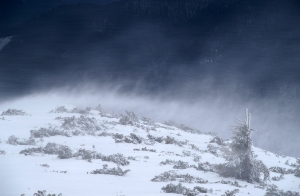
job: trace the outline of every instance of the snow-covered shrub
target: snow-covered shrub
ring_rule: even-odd
[[[58,158],[63,159],[67,159],[72,157],[72,151],[68,146],[64,146],[63,145],[59,146],[58,154]]]
[[[167,184],[166,186],[161,188],[163,192],[168,193],[172,193],[185,195],[190,196],[195,196],[199,194],[201,192],[197,191],[197,188],[193,190],[190,189],[185,187],[180,183],[177,185],[175,185],[171,183],[172,184]]]
[[[188,162],[184,162],[180,160],[178,161],[166,159],[166,161],[164,161],[160,162],[160,165],[173,165],[173,168],[176,169],[185,169],[190,167],[192,166],[189,166]]]
[[[174,144],[180,146],[186,145],[188,143],[187,139],[186,141],[179,141],[174,138],[175,137],[168,136],[163,140],[165,140],[165,144]]]
[[[235,182],[221,180],[221,181],[217,183],[226,184],[228,184],[236,187],[240,187],[239,188],[243,186],[239,185],[237,181],[233,181]]]
[[[58,157],[62,159],[71,158],[72,156],[72,150],[67,146],[62,145],[54,143],[47,143],[47,144],[44,148],[40,147],[36,148],[30,148],[20,151],[19,155],[20,154],[24,154],[25,156],[30,155],[34,155],[37,153],[47,154],[54,155],[58,155]]]
[[[294,175],[297,177],[300,177],[300,165],[299,166],[298,165],[294,171]]]
[[[22,110],[13,109],[9,109],[7,110],[2,112],[1,116],[5,116],[4,115],[8,116],[19,115],[23,116],[28,115],[27,113]]]
[[[41,147],[37,147],[39,148],[30,148],[20,151],[19,155],[20,154],[24,154],[25,156],[30,155],[35,155],[37,153],[44,153],[43,148]]]
[[[49,165],[47,164],[40,164],[40,166],[45,167],[47,167],[48,169]]]
[[[60,144],[52,143],[49,142],[43,149],[44,153],[47,154],[54,155],[58,155],[59,149],[61,145]]]
[[[157,151],[154,149],[147,149],[147,147],[145,147],[140,150],[144,151],[155,152]]]
[[[66,106],[60,106],[55,109],[50,111],[50,113],[68,113],[69,111],[64,107]]]
[[[193,154],[193,158],[194,156],[193,161],[195,162],[199,162],[201,158],[202,157],[196,154]]]
[[[155,124],[155,123],[152,119],[143,117],[142,120],[144,123],[144,124],[152,126],[156,125]]]
[[[208,144],[207,147],[209,152],[214,155],[218,157],[222,155],[223,154],[219,154],[221,153],[217,150],[219,150],[218,146],[212,145],[213,144]]]
[[[101,159],[103,161],[113,162],[116,163],[118,165],[123,165],[121,166],[129,165],[130,163],[123,154],[117,153],[119,154],[108,155],[110,156],[103,156],[102,154]]]
[[[0,155],[5,155],[7,153],[3,150],[0,150]]]
[[[299,192],[286,191],[286,192],[282,190],[279,190],[277,186],[273,184],[271,185],[269,185],[266,192],[264,196],[300,196]]]
[[[37,193],[34,193],[33,196],[56,196],[56,195],[57,194],[47,194],[45,190],[42,191],[38,190]],[[57,196],[62,196],[61,192],[60,194],[57,195]]]
[[[6,143],[13,145],[35,145],[36,143],[34,139],[33,138],[25,139],[21,139],[16,137],[16,136],[13,135],[9,137]]]
[[[180,160],[176,162],[173,167],[175,169],[185,169],[189,168],[189,166],[188,162],[184,162]]]
[[[209,189],[203,187],[195,186],[193,190],[198,192],[201,193],[205,193],[212,192],[212,188],[211,190],[207,190]]]
[[[62,130],[60,130],[56,127],[49,127],[48,129],[46,128],[41,128],[38,130],[32,130],[30,131],[31,135],[30,137],[33,138],[40,138],[54,136],[58,135],[70,137],[72,136],[72,133]]]
[[[131,134],[129,136],[125,136],[122,134],[117,134],[119,133],[115,134],[114,133],[113,138],[114,138],[116,143],[121,143],[123,142],[128,143],[139,144],[143,142],[141,141],[145,140],[141,137],[133,133],[129,133]]]
[[[196,151],[201,152],[201,151],[197,146],[193,144],[189,144],[189,145],[192,149]]]
[[[206,163],[198,163],[198,166],[193,165],[192,167],[196,169],[196,170],[208,172],[206,171],[215,171],[214,168],[214,166],[208,162],[204,162]]]
[[[191,156],[191,152],[189,151],[183,150],[182,152],[183,156]]]
[[[216,169],[221,176],[238,178],[239,179],[244,180],[250,183],[257,182],[261,182],[260,176],[262,172],[264,176],[263,182],[264,181],[268,180],[270,175],[267,167],[261,161],[255,160],[252,149],[252,140],[250,137],[251,133],[255,130],[250,129],[250,122],[251,116],[246,109],[246,116],[245,123],[238,122],[238,125],[234,129],[233,133],[234,133],[233,141],[230,145],[231,149],[225,157],[228,163],[216,165]]]
[[[87,150],[83,149],[79,149],[78,151],[73,154],[73,157],[80,157],[85,160],[86,159],[90,159],[88,160],[98,158],[98,153],[97,153],[94,151]],[[100,156],[99,157],[100,159]]]
[[[222,195],[220,196],[235,196],[235,194],[239,192],[239,189],[235,189],[231,191],[227,190],[229,191],[227,191]]]
[[[178,194],[187,195],[191,190],[181,185],[183,184],[179,183],[178,185],[175,185],[171,183],[172,184],[167,184],[166,186],[161,188],[165,193],[173,193]]]
[[[271,179],[274,181],[279,181],[283,179],[284,179],[283,174],[279,175],[281,176],[273,176]]]
[[[294,172],[294,170],[292,169],[288,169],[281,167],[276,167],[278,166],[269,168],[270,171],[273,172],[281,174],[293,174]]]
[[[147,135],[147,136],[150,141],[159,142],[157,143],[161,143],[165,140],[164,139],[163,137],[157,137],[150,134]]]
[[[133,125],[133,123],[138,122],[139,122],[139,120],[135,113],[131,111],[126,111],[126,114],[125,115],[121,115],[121,117],[119,121],[120,124],[125,125],[129,125],[127,124]]]
[[[65,130],[80,130],[87,134],[91,135],[95,135],[95,131],[96,132],[101,130],[101,128],[99,125],[99,124],[95,118],[86,117],[83,115],[81,115],[81,116],[77,118],[75,117],[76,116],[63,118],[64,122],[62,123],[61,128]]]
[[[98,169],[91,172],[89,173],[94,174],[105,174],[110,175],[123,176],[131,170],[127,170],[123,171],[120,167],[114,168],[116,167],[112,168],[108,168],[106,164],[104,164],[102,169]]]
[[[209,143],[215,143],[219,145],[224,146],[226,145],[223,140],[222,138],[221,140],[221,138],[217,136],[213,138]]]
[[[196,177],[192,176],[189,174],[184,174],[186,175],[181,174],[177,174],[174,170],[170,170],[172,171],[165,172],[159,175],[154,177],[151,181],[156,182],[163,182],[174,181],[178,181],[182,183],[196,183],[203,184],[208,183],[208,181],[201,178]]]
[[[167,159],[164,161],[160,162],[160,165],[172,165],[176,163],[176,161],[174,160]]]

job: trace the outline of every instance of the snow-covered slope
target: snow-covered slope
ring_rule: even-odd
[[[109,196],[158,195],[177,195],[173,193],[165,193],[173,188],[185,195],[190,188],[190,194],[209,195],[253,195],[257,196],[264,195],[276,185],[282,196],[284,192],[296,195],[300,190],[300,178],[295,176],[296,167],[300,165],[296,158],[276,154],[254,147],[253,148],[256,159],[260,160],[270,168],[271,179],[265,184],[252,184],[232,178],[221,177],[214,169],[214,164],[225,163],[223,153],[230,141],[224,141],[222,146],[213,134],[205,133],[174,122],[157,123],[148,118],[140,117],[133,113],[127,111],[123,114],[116,114],[102,109],[100,105],[95,108],[78,108],[72,105],[64,106],[58,105],[50,110],[49,107],[34,107],[34,109],[14,108],[4,108],[0,117],[0,175],[0,196],[32,195],[40,190],[45,190],[47,194],[61,194],[65,196],[85,195],[94,196],[105,195]],[[171,186],[178,185],[177,189]]]

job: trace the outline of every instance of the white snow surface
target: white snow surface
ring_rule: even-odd
[[[62,193],[63,196],[97,196],[101,195],[110,196],[170,195],[178,195],[171,193],[164,193],[161,188],[171,183],[178,185],[179,181],[159,182],[151,181],[154,177],[171,170],[179,174],[188,174],[209,181],[205,184],[181,182],[183,186],[193,189],[196,185],[213,191],[198,195],[222,195],[228,190],[240,189],[236,196],[250,195],[261,196],[265,194],[266,188],[257,188],[258,184],[252,184],[232,178],[225,178],[214,172],[197,170],[193,168],[181,169],[174,169],[172,165],[159,165],[167,159],[187,162],[191,165],[208,162],[212,164],[224,163],[225,159],[221,156],[217,156],[208,151],[208,146],[214,135],[203,133],[192,134],[175,126],[171,126],[161,123],[149,123],[139,116],[139,121],[124,125],[120,123],[121,116],[101,110],[80,108],[87,113],[82,114],[71,111],[77,106],[65,105],[68,112],[55,113],[50,111],[62,105],[31,103],[21,105],[1,105],[0,114],[11,108],[25,111],[27,115],[18,115],[12,116],[4,115],[0,116],[0,150],[6,151],[4,155],[0,155],[0,196],[32,195],[39,190],[46,190],[48,194],[57,194]],[[130,163],[129,165],[121,166],[122,170],[131,170],[123,176],[99,174],[91,174],[92,170],[102,169],[102,165],[107,164],[109,168],[117,167],[117,163],[104,161],[100,159],[84,160],[80,157],[74,157],[66,159],[61,159],[56,155],[38,153],[30,155],[19,154],[23,149],[45,147],[49,141],[70,147],[74,154],[79,148],[98,152],[106,156],[119,153],[123,154]],[[12,145],[7,143],[8,138],[13,135],[21,139],[29,139],[30,131],[42,128],[56,127],[60,129],[64,118],[73,117],[78,118],[93,118],[99,129],[92,135],[87,134],[73,135],[69,137],[58,135],[34,139],[37,143],[33,145]],[[269,168],[276,166],[292,169],[290,165],[285,164],[287,160],[291,164],[296,164],[296,158],[276,154],[254,147],[253,149],[257,159],[262,160]],[[300,179],[292,174],[286,174],[281,181],[268,181],[267,184],[274,184],[285,191],[294,191],[299,192]],[[132,133],[145,139],[139,144],[128,143],[124,142],[116,143],[112,136],[99,136],[100,133],[129,135]],[[182,145],[159,143],[150,143],[147,139],[148,134],[158,137],[173,137],[178,141],[187,142]],[[71,132],[77,130],[84,132],[83,128],[76,123],[73,128],[65,131]],[[241,187],[220,183],[221,180],[234,182],[236,180]],[[156,150],[156,152],[136,150],[146,148]],[[271,177],[280,175],[278,173],[270,172]],[[197,156],[201,157],[198,161],[193,159]],[[199,150],[192,149],[192,145],[196,146]],[[128,159],[128,157],[135,157],[135,160]],[[50,167],[43,167],[42,164],[46,164]],[[215,143],[210,145],[219,146]]]

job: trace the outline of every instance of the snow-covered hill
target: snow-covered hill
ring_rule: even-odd
[[[220,164],[225,162],[224,154],[229,148],[230,141],[224,141],[214,134],[206,133],[172,121],[161,123],[156,122],[146,117],[139,117],[133,112],[127,111],[123,114],[115,114],[104,109],[100,106],[92,108],[81,108],[71,105],[58,105],[50,110],[45,102],[45,107],[20,108],[4,108],[0,117],[0,195],[6,196],[25,195],[37,195],[60,194],[64,196],[103,195],[107,196],[174,195],[217,195],[232,196],[253,195],[257,196],[272,195],[299,195],[300,176],[299,169],[300,161],[295,158],[269,152],[259,148],[253,147],[255,158],[262,161],[270,170],[270,180],[265,183],[250,183],[232,178],[227,178],[220,176],[215,168],[215,164]]]

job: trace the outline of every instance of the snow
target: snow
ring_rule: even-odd
[[[171,193],[165,193],[160,189],[170,183],[178,185],[179,181],[167,182],[151,182],[154,177],[168,171],[173,170],[178,174],[187,174],[207,180],[207,184],[186,183],[182,182],[183,187],[192,188],[196,186],[212,189],[212,193],[206,193],[201,195],[222,195],[228,190],[240,189],[236,196],[251,195],[265,195],[266,189],[257,188],[258,184],[252,184],[232,178],[225,178],[214,172],[197,170],[191,167],[184,169],[174,169],[172,165],[159,165],[165,159],[188,162],[189,165],[199,165],[194,160],[194,156],[201,156],[199,163],[221,164],[226,160],[221,156],[217,156],[209,152],[207,146],[214,136],[209,134],[193,134],[173,126],[160,123],[148,124],[142,120],[124,125],[119,123],[121,116],[116,114],[112,115],[107,112],[102,112],[92,109],[85,114],[67,112],[63,113],[54,113],[50,111],[65,103],[56,103],[47,104],[43,101],[21,100],[21,101],[0,105],[0,113],[10,109],[22,110],[29,115],[0,116],[0,150],[4,150],[6,154],[0,156],[0,196],[32,195],[39,190],[46,190],[48,194],[61,194],[65,196],[86,195],[92,196],[105,195],[109,196],[124,195],[128,196],[149,195],[178,195]],[[121,176],[98,174],[90,174],[91,170],[102,169],[102,165],[107,164],[109,168],[118,167],[116,163],[104,161],[100,159],[82,160],[79,156],[67,159],[59,159],[57,155],[41,154],[29,155],[19,154],[21,150],[30,148],[45,147],[48,142],[52,142],[70,147],[74,153],[79,149],[84,149],[96,152],[106,156],[120,153],[127,157],[130,164],[125,166],[119,166],[124,170],[131,170],[126,175]],[[26,139],[30,138],[30,130],[38,130],[39,128],[60,127],[64,121],[54,118],[77,117],[83,116],[91,118],[95,118],[101,129],[93,135],[88,134],[69,137],[58,135],[40,138],[35,138],[36,145],[12,145],[5,142],[12,135]],[[254,147],[253,151],[257,159],[262,160],[268,168],[277,166],[289,169],[294,169],[286,161],[290,164],[297,164],[296,158],[279,155]],[[283,179],[279,181],[270,181],[266,184],[274,184],[285,191],[294,191],[299,192],[300,178],[290,174],[285,174]],[[98,136],[103,132],[110,134],[122,134],[127,137],[132,133],[144,139],[140,144],[126,143],[116,143],[112,135]],[[188,143],[181,145],[160,143],[156,142],[152,145],[146,142],[148,134],[158,137],[171,137],[179,141]],[[232,182],[237,181],[241,187],[219,183],[223,180]],[[77,107],[73,105],[65,105],[69,112]],[[155,148],[156,152],[140,150],[145,147],[149,150]],[[271,177],[281,175],[271,171]],[[198,147],[198,151],[192,148],[192,144]],[[184,155],[185,151],[190,151],[190,155]],[[41,166],[46,163],[49,167]],[[128,159],[135,156],[135,160]],[[217,147],[217,144],[212,144]],[[139,151],[133,149],[140,149]]]

